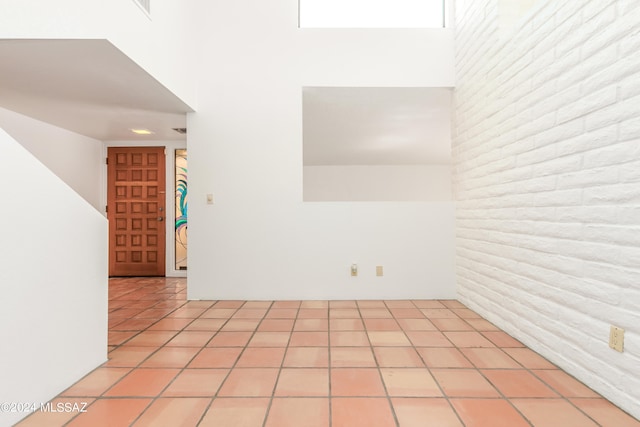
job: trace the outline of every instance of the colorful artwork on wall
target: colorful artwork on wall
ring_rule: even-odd
[[[187,270],[187,229],[188,221],[187,174],[187,149],[179,149],[175,151],[175,180],[176,184],[175,191],[176,200],[175,227],[175,266],[176,270]]]

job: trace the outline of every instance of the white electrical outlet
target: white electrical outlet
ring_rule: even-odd
[[[624,346],[624,329],[617,327],[612,325],[610,328],[609,345],[612,349],[617,350],[615,351],[623,352]]]

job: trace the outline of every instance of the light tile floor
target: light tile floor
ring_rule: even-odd
[[[87,413],[34,413],[18,426],[42,426],[99,427],[103,426],[328,427],[461,427],[591,427],[640,427],[639,422],[457,301],[414,300],[405,301],[186,301],[185,280],[158,278],[110,279],[109,330],[109,360],[55,398],[54,403],[88,402]]]

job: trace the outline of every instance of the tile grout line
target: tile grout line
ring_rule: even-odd
[[[209,348],[208,345],[222,330],[233,318],[233,316],[249,301],[242,301],[242,304],[236,308],[230,316],[221,318],[203,318],[206,319],[225,319],[223,323],[213,335],[185,365],[176,376],[163,390],[160,394],[165,391],[175,380],[183,372],[188,369],[210,369],[208,368],[188,368],[188,366],[204,349]],[[231,367],[227,368],[210,368],[213,369],[228,369],[228,371],[224,378],[220,383],[216,392],[212,397],[205,397],[211,400],[203,412],[197,424],[198,425],[202,422],[217,397],[220,390],[226,381],[247,347],[249,342],[257,330],[257,326],[247,341],[247,345],[243,346],[243,350],[238,355],[235,361]],[[203,314],[210,309],[214,308],[222,300],[217,300],[196,318],[193,320],[200,319]],[[238,331],[228,331],[231,332],[240,332]]]
[[[327,365],[328,387],[328,420],[329,427],[333,427],[333,409],[332,386],[331,376],[332,372],[331,347],[331,329],[330,306],[329,302],[327,300],[327,322],[326,320],[327,328]]]
[[[583,414],[589,419],[593,421],[597,426],[601,427],[603,426],[588,414],[572,402],[568,396],[566,396],[554,387],[552,386],[533,372],[534,368],[531,368],[518,361],[506,351],[505,354],[517,363],[521,365],[523,369],[522,369],[530,374],[536,379],[545,385],[549,389],[558,395],[558,397],[550,397],[547,399],[563,400]],[[517,411],[529,422],[533,425],[533,423],[511,402],[511,398],[508,398],[504,397],[509,403]],[[552,363],[536,352],[536,354],[554,366],[555,368],[546,370],[566,372],[556,365]],[[477,370],[489,381],[479,369]],[[532,350],[525,346],[526,349]],[[544,368],[539,370],[545,370]],[[520,399],[526,399],[521,397]]]
[[[391,411],[391,414],[395,423],[396,427],[401,427],[390,395],[386,384],[383,377],[381,367],[374,349],[369,335],[369,331],[366,326],[363,319],[363,324],[365,328],[367,339],[369,341],[370,349],[374,359],[378,373],[385,395],[386,399]],[[393,314],[385,301],[383,300],[384,305],[394,320]],[[411,342],[408,337],[403,331],[405,338],[410,342]],[[360,309],[357,310],[362,318],[362,315]]]
[[[500,400],[505,401],[511,407],[532,427],[534,427],[532,422],[511,402],[511,399],[507,398],[501,390],[487,378],[481,370],[476,365],[473,361],[469,360],[474,370],[492,386],[500,396]],[[484,337],[483,333],[475,328],[474,327],[474,331],[480,334]],[[494,344],[495,348],[499,348],[495,343],[491,342]],[[513,360],[517,363],[524,367],[524,366],[515,360]],[[505,352],[509,358],[511,356]],[[461,349],[457,345],[456,348]],[[467,356],[461,352],[465,357]]]
[[[251,341],[255,335],[262,320],[262,318],[255,327],[247,341],[240,352],[236,357],[235,362],[228,369],[228,371],[224,378],[221,382],[216,392],[212,398],[210,405],[207,409],[203,414],[201,419],[198,425],[200,424],[215,401],[219,396],[220,391],[224,385],[235,368],[238,362],[248,347]],[[246,299],[227,319],[221,327],[214,335],[214,337],[217,336],[233,317],[248,301]],[[242,332],[240,331],[227,331],[230,332]],[[212,340],[209,340],[208,344]],[[206,346],[202,348],[206,348]],[[266,413],[265,418],[266,420]]]
[[[188,304],[188,301],[185,300],[182,304],[174,308],[160,318],[153,322],[145,328],[137,331],[138,332],[121,343],[115,346],[115,348],[108,353],[119,348],[139,335],[143,332],[147,331],[150,327],[156,324],[171,314]],[[150,307],[153,307],[168,300],[158,300]],[[129,317],[122,322],[114,326],[117,326],[124,322],[133,319]],[[126,294],[127,295],[136,291],[132,291]],[[112,328],[108,328],[108,332],[110,332]],[[139,314],[145,311],[144,310],[137,314]],[[110,316],[111,312],[108,313]],[[137,299],[133,301],[138,301]],[[120,309],[124,307],[123,305]]]
[[[273,386],[266,409],[262,426],[265,427],[272,407],[276,389],[278,384],[284,363],[291,339],[293,331],[293,324],[292,328],[289,333],[289,337],[287,341],[287,345],[285,347],[285,351],[282,358]],[[272,300],[271,304],[260,321],[256,327],[254,334],[257,332],[260,326],[265,319],[268,313],[272,308],[274,304]],[[244,349],[248,348],[251,338],[250,339]],[[244,350],[240,354],[239,359],[244,351]],[[298,309],[299,312],[299,306]]]
[[[207,344],[218,334],[220,330],[229,321],[229,317],[212,336],[188,361],[184,363],[184,365],[168,384],[158,394],[147,408],[139,414],[139,418],[155,403],[157,399],[160,399],[162,395],[176,380],[181,374],[185,372],[189,364],[201,353],[203,349],[207,348]],[[211,304],[200,313],[197,317],[193,318],[191,322],[184,326],[179,331],[172,339],[181,333],[186,332],[186,328],[196,320],[201,318],[202,315],[219,303],[219,300],[213,300],[212,304]],[[212,404],[214,399],[208,397],[210,401],[206,407],[196,425],[200,424]],[[170,313],[169,313],[160,320],[166,319]],[[132,425],[135,424],[136,420]]]
[[[438,380],[435,378],[431,369],[420,353],[416,351],[419,356],[433,380],[442,394],[443,397],[447,403],[449,407],[459,421],[462,427],[466,427],[466,424],[452,403],[450,397],[445,392]],[[413,342],[410,340],[411,343],[414,349],[416,348]],[[443,333],[436,325],[437,330]],[[425,318],[431,322],[431,320],[425,316]],[[444,306],[440,300],[436,300],[439,302]],[[467,358],[463,354],[463,357]],[[415,305],[413,301],[411,302]],[[444,337],[448,340],[448,338]]]
[[[511,402],[511,399],[507,398],[501,390],[489,380],[473,362],[470,360],[474,370],[480,375],[494,388],[501,398],[499,399],[507,402],[509,406],[510,406],[532,427],[534,427],[533,423]],[[479,333],[484,336],[481,332],[474,328],[475,332]],[[456,346],[454,347],[460,349],[460,347]],[[497,349],[498,347],[492,342]],[[516,363],[520,363],[516,361]]]

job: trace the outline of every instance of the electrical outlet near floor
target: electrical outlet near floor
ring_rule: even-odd
[[[610,328],[609,345],[612,349],[617,350],[615,351],[623,352],[624,344],[624,329],[617,327],[612,325]]]

